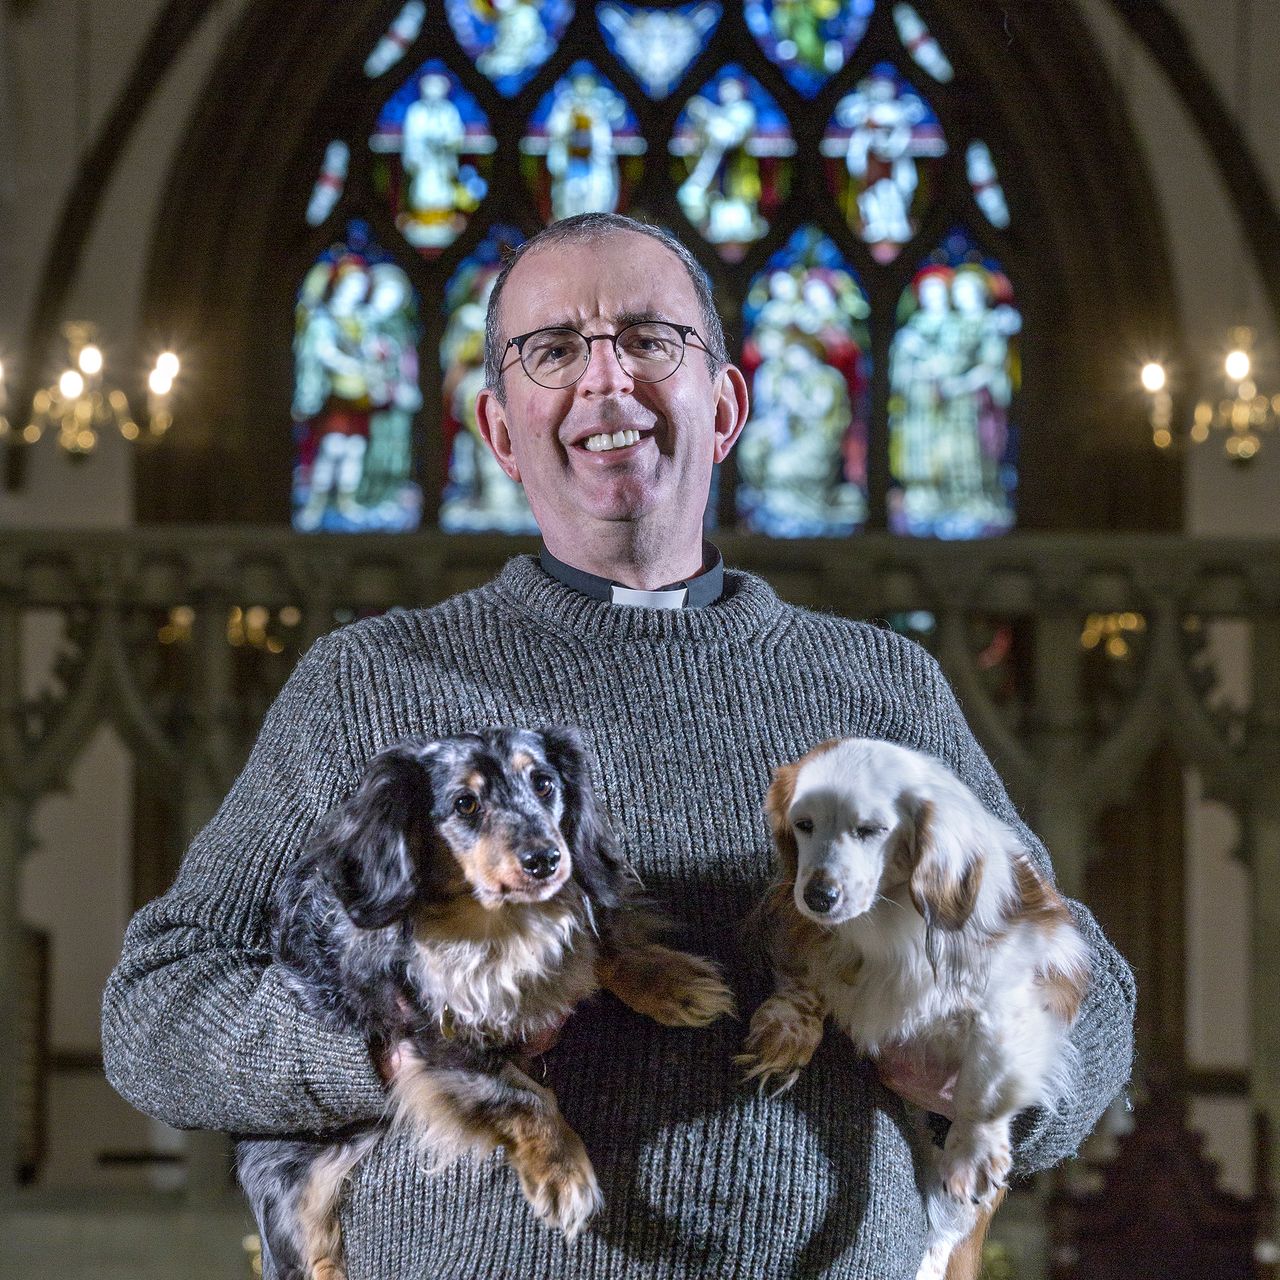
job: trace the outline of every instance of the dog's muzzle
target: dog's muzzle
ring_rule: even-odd
[[[554,874],[560,863],[561,857],[560,851],[554,847],[524,852],[518,856],[517,860],[524,873],[536,880],[545,880]]]
[[[842,894],[841,887],[835,878],[824,872],[817,872],[809,880],[803,891],[803,899],[806,906],[817,915],[827,915],[839,904]]]

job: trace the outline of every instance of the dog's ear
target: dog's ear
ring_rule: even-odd
[[[328,819],[318,837],[318,860],[322,871],[355,925],[364,929],[384,928],[406,914],[416,895],[418,862],[431,807],[429,770],[411,753],[393,748],[372,759],[355,793]]]
[[[789,815],[802,762],[784,763],[775,769],[772,780],[767,792],[764,806],[770,825],[784,879],[793,885],[798,871],[798,847],[794,830],[790,822]]]
[[[963,928],[974,911],[982,879],[983,859],[980,852],[964,839],[964,831],[944,828],[934,800],[905,797],[899,801],[899,808],[908,824],[909,857],[911,866],[909,892],[913,903],[929,927],[955,933]],[[968,830],[969,818],[957,815],[956,823]]]
[[[560,826],[573,861],[573,875],[596,905],[611,909],[618,906],[625,896],[629,873],[598,803],[591,777],[589,757],[578,731],[564,726],[552,726],[543,730],[541,734],[548,763],[557,771],[562,783],[563,807]]]

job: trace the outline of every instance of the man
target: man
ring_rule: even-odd
[[[770,878],[770,856],[761,803],[773,766],[834,735],[878,735],[931,751],[951,764],[1003,818],[1018,820],[932,659],[893,633],[788,607],[758,577],[726,571],[700,536],[712,466],[728,455],[748,411],[744,379],[727,360],[707,281],[685,250],[663,234],[607,214],[558,223],[526,244],[493,290],[478,426],[504,471],[524,485],[546,541],[543,558],[514,558],[493,583],[427,611],[393,613],[332,633],[306,654],[267,719],[251,759],[220,812],[192,846],[173,890],[136,917],[106,996],[103,1045],[110,1079],[135,1105],[174,1124],[260,1133],[328,1129],[380,1115],[384,1089],[363,1045],[314,1025],[294,1007],[265,951],[263,905],[317,817],[352,790],[362,764],[379,748],[410,733],[446,733],[484,724],[578,724],[599,760],[596,780],[624,850],[653,894],[674,910],[682,944],[720,960],[746,1014],[767,994],[769,975],[748,918]],[[546,1058],[548,1081],[594,1160],[606,1208],[572,1244],[534,1219],[501,1157],[428,1176],[400,1139],[384,1140],[356,1172],[342,1219],[351,1280],[496,1280],[507,1277],[914,1277],[925,1233],[901,1103],[837,1036],[829,1036],[793,1090],[777,1100],[742,1087],[733,1064],[743,1029],[728,1019],[699,1032],[658,1028],[603,996],[578,1011]],[[1079,1058],[1074,1094],[1056,1112],[1021,1117],[1018,1168],[1042,1167],[1072,1152],[1128,1077],[1133,981],[1086,911],[1076,911],[1096,956],[1093,980],[1074,1038]],[[894,1080],[902,1090],[943,1108],[939,1081]]]

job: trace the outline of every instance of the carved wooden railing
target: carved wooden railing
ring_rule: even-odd
[[[872,536],[841,542],[780,543],[727,535],[719,540],[728,564],[761,572],[792,602],[917,630],[947,670],[971,722],[1028,818],[1046,840],[1067,889],[1080,889],[1099,816],[1128,800],[1158,750],[1200,770],[1205,795],[1230,805],[1239,816],[1254,883],[1253,954],[1274,956],[1280,913],[1280,542],[1188,539],[1169,536],[1021,535],[979,543],[945,544]],[[0,531],[0,924],[0,972],[14,972],[18,868],[28,849],[31,812],[44,796],[65,784],[71,766],[103,724],[113,727],[172,814],[171,849],[178,849],[211,813],[240,766],[270,698],[306,644],[342,621],[395,606],[427,605],[489,579],[511,553],[535,549],[532,541],[488,536],[300,536],[278,528],[160,528],[92,533]],[[1256,1104],[1280,1125],[1280,966],[1254,964],[1252,1093]],[[0,983],[0,1138],[9,1157],[16,1142],[10,1054],[18,1013],[11,983]],[[1228,706],[1214,678],[1227,664],[1249,669],[1248,695]]]

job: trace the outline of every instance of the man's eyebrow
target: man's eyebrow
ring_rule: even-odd
[[[666,317],[656,312],[650,311],[628,311],[619,314],[616,318],[616,325],[619,330],[629,325],[642,322],[657,321],[665,321]]]

